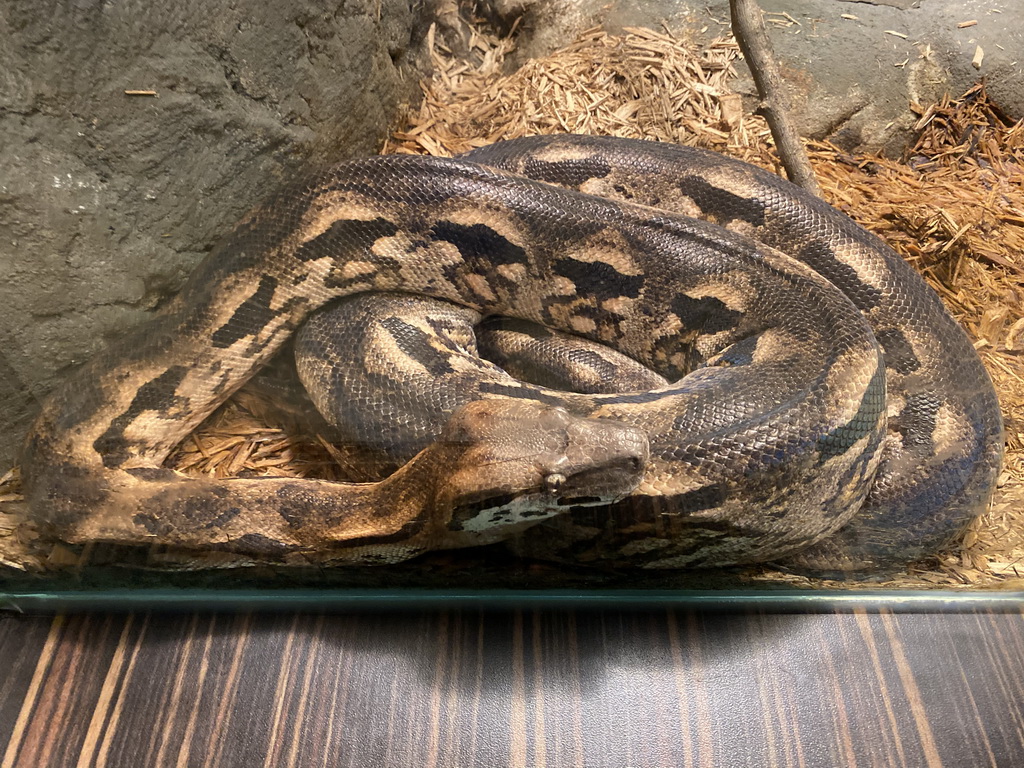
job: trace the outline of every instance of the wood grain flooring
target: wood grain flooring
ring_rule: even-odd
[[[83,614],[52,618],[0,617],[0,768],[186,766],[199,768],[229,766],[518,766],[604,768],[660,766],[903,766],[1024,766],[1024,616],[1020,611],[899,614],[867,612],[806,614],[706,613],[691,611],[460,611],[329,614]]]

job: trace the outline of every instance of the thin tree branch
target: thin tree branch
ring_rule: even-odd
[[[809,160],[790,117],[790,106],[764,24],[762,11],[755,0],[730,0],[732,30],[752,74],[760,99],[759,112],[764,115],[776,144],[779,155],[789,180],[820,197],[820,190],[815,179]]]

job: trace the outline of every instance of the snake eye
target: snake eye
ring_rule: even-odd
[[[565,484],[567,480],[566,476],[560,473],[553,473],[545,476],[545,484],[548,491],[552,493],[558,493]]]

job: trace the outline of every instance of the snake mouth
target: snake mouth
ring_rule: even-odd
[[[446,534],[471,535],[474,545],[498,542],[561,513],[562,509],[557,507],[541,494],[527,493],[500,495],[470,503],[460,505],[452,509],[450,518],[446,527]]]
[[[585,506],[596,506],[605,503],[610,503],[609,500],[596,496],[582,496],[578,497],[559,498],[556,503],[560,506],[568,507]]]
[[[477,539],[477,543],[500,540],[576,507],[606,506],[627,497],[641,482],[645,462],[641,455],[627,455],[617,460],[569,472],[563,467],[548,473],[531,488],[478,491],[464,496],[449,511],[447,533],[470,533]]]
[[[580,470],[567,477],[563,476],[555,488],[548,479],[548,488],[554,503],[558,508],[599,506],[617,502],[626,497],[636,489],[642,480],[645,464],[640,456],[628,456],[614,462]]]

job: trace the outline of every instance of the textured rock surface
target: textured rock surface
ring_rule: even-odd
[[[1024,3],[1019,0],[989,0],[981,4],[970,0],[758,0],[771,22],[767,25],[786,80],[792,88],[795,115],[803,135],[828,138],[848,148],[864,148],[897,154],[905,145],[916,118],[908,109],[910,99],[928,103],[946,92],[957,97],[983,76],[991,96],[1012,116],[1024,118]],[[503,14],[526,11],[519,54],[525,57],[541,55],[572,40],[582,30],[599,23],[613,33],[625,26],[662,27],[710,36],[729,33],[729,0],[494,0],[495,8]],[[754,106],[757,94],[749,78],[737,85]],[[985,52],[979,69],[971,65],[978,45]],[[978,24],[961,28],[957,24],[974,20]]]
[[[172,3],[39,2],[10,0],[0,5],[0,401],[0,476],[9,465],[35,403],[65,368],[88,357],[109,336],[137,322],[173,292],[211,244],[282,178],[305,166],[376,151],[402,104],[416,97],[417,32],[425,31],[415,0],[291,0],[281,3],[246,0],[178,0]],[[153,90],[157,95],[126,95],[125,90]]]

